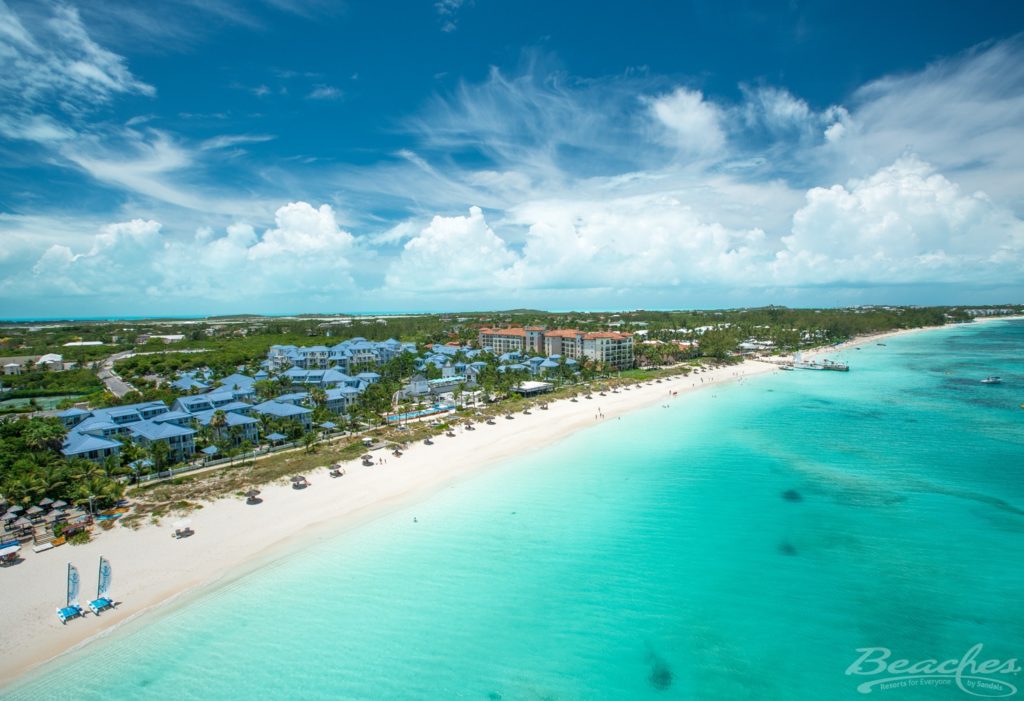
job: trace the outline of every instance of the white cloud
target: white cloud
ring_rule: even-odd
[[[980,189],[1005,202],[1012,202],[1017,213],[1024,213],[1019,176],[1024,170],[1024,39],[988,44],[954,57],[942,59],[917,72],[883,77],[856,90],[850,100],[848,117],[840,116],[842,139],[834,139],[834,177],[864,176],[908,153],[914,153],[944,172],[955,172],[958,181],[970,189]]]
[[[328,85],[318,85],[306,96],[310,99],[321,100],[333,100],[340,99],[344,94],[342,90],[336,87]]]
[[[261,143],[273,140],[277,137],[273,135],[263,134],[238,134],[236,135],[221,135],[204,140],[200,145],[200,150],[209,150],[229,148],[251,143]]]
[[[457,27],[458,12],[467,0],[437,0],[433,5],[441,20],[441,28],[443,32],[449,33],[455,31]]]
[[[426,290],[457,291],[476,290],[489,290],[503,285],[502,275],[515,261],[515,257],[506,244],[488,225],[480,208],[470,207],[468,216],[434,217],[429,225],[405,244],[399,257],[390,268],[386,277],[387,288],[405,293]]]
[[[73,116],[90,111],[117,94],[137,93],[150,96],[155,94],[154,87],[138,79],[128,70],[123,57],[100,46],[91,39],[76,9],[67,5],[53,5],[51,17],[29,30],[7,5],[0,0],[0,94],[6,107],[27,115],[40,106],[58,105],[66,113]]]
[[[165,234],[160,222],[139,219],[106,225],[78,252],[68,244],[54,244],[41,254],[29,271],[14,275],[0,283],[0,294],[71,296],[86,296],[111,299],[123,295],[127,304],[158,303],[165,297],[202,301],[213,296],[220,303],[248,303],[255,299],[277,296],[290,297],[297,301],[322,299],[352,289],[350,256],[354,238],[338,226],[333,209],[326,204],[316,208],[305,202],[293,202],[277,209],[274,226],[259,235],[250,224],[239,222],[229,225],[221,236],[208,228],[199,228],[192,238],[173,238]]]
[[[724,112],[717,105],[706,100],[700,91],[679,87],[671,93],[651,100],[650,107],[655,119],[668,130],[670,141],[686,152],[694,154],[714,154],[722,149],[726,141],[726,136],[721,124]]]
[[[773,265],[775,281],[793,286],[845,282],[856,284],[966,282],[981,284],[997,280],[1021,282],[1024,277],[1024,223],[1005,208],[997,206],[983,193],[963,194],[958,186],[916,157],[905,157],[862,180],[852,180],[846,187],[814,188],[807,193],[805,206],[794,214],[791,234],[782,238],[783,247]]]

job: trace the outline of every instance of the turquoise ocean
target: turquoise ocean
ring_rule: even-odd
[[[987,659],[1024,656],[1024,321],[995,321],[903,336],[842,352],[852,372],[781,372],[699,392],[576,433],[557,444],[507,461],[418,503],[290,554],[183,605],[152,614],[48,665],[0,695],[9,699],[135,700],[140,699],[449,699],[521,701],[614,699],[791,700],[856,699],[862,678],[844,674],[863,647],[884,647],[909,660],[958,658],[979,642]],[[964,691],[948,685],[873,691],[868,698],[915,699],[970,698]],[[988,375],[1002,375],[1003,385],[979,384]],[[1024,686],[1020,674],[1006,680]]]

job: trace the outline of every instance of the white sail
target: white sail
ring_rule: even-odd
[[[109,592],[112,579],[112,569],[109,561],[101,556],[100,558],[98,582],[97,599],[104,597]]]
[[[67,605],[70,606],[73,604],[77,603],[80,579],[77,569],[69,563],[68,568],[67,597]]]

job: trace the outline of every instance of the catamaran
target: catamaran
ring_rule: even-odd
[[[67,576],[67,586],[66,607],[57,608],[57,615],[62,624],[66,624],[68,620],[83,615],[83,608],[78,604],[79,581],[79,577],[77,569],[70,563],[68,563]]]
[[[94,614],[98,615],[101,611],[114,606],[114,602],[108,595],[112,577],[112,572],[110,562],[101,556],[99,562],[97,594],[96,599],[90,601],[88,605]]]

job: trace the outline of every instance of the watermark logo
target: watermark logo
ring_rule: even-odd
[[[916,661],[905,659],[892,659],[892,650],[882,647],[859,648],[855,651],[861,655],[846,670],[845,675],[871,677],[857,686],[857,692],[868,694],[876,690],[887,690],[905,688],[948,687],[955,686],[968,695],[989,698],[1003,698],[1015,695],[1019,689],[1007,679],[1012,675],[1018,675],[1022,669],[1016,658],[1004,660],[982,658],[983,644],[973,645],[962,657],[942,660],[932,658]]]

